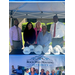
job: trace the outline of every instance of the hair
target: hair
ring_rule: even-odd
[[[49,72],[47,69],[46,73],[48,71]]]
[[[44,69],[40,69],[43,70],[44,72]]]
[[[27,67],[26,72],[29,70]]]
[[[33,30],[33,26],[31,22],[28,22],[26,26],[25,30],[28,30],[28,25],[31,24],[32,26],[31,30],[32,28]]]
[[[17,18],[13,20],[15,21],[13,22],[18,21],[18,25],[19,23],[19,22]]]
[[[36,24],[39,22],[41,25],[41,22],[40,21],[37,21],[35,25],[36,28]],[[41,26],[42,28],[42,25]]]
[[[47,30],[47,26],[45,25],[43,25],[42,28],[45,27],[46,27]]]
[[[48,71],[49,72],[47,69],[46,73]]]
[[[30,68],[31,71],[31,68],[33,68],[35,73],[35,68],[33,67]],[[32,71],[31,72],[32,72]]]
[[[57,70],[59,67],[56,67]]]
[[[58,18],[58,17],[59,16],[55,15],[52,17],[55,18],[55,17]]]
[[[55,69],[51,70],[51,72],[56,70],[53,70]]]

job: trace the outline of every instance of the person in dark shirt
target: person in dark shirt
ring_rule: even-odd
[[[28,22],[24,31],[24,35],[25,47],[30,45],[34,45],[35,43],[36,36],[35,35],[35,29],[34,31],[33,26],[31,22]]]

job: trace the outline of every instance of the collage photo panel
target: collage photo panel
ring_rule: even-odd
[[[9,1],[9,75],[65,75],[65,1],[59,2],[61,1],[53,2],[55,1],[43,2],[44,1],[38,2],[40,1],[32,2],[23,1],[25,2],[13,2]]]

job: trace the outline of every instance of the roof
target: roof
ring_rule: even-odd
[[[9,2],[9,17],[11,17],[11,14],[13,18],[52,18],[56,13],[58,16],[58,18],[65,18],[65,2]]]

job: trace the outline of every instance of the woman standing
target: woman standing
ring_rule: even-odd
[[[37,75],[37,73],[35,73],[35,69],[33,67],[31,68],[30,69],[29,75]]]
[[[56,75],[55,70],[52,70],[50,75]]]
[[[47,75],[49,75],[49,71],[47,69],[46,74]]]
[[[35,29],[34,31],[33,26],[31,22],[28,22],[24,31],[24,35],[25,47],[30,45],[34,45],[35,43],[36,36],[35,35]]]
[[[42,31],[41,24],[39,21],[35,23],[37,24],[36,25],[34,29],[35,31],[36,39],[35,44],[37,44],[37,40],[38,34]]]

